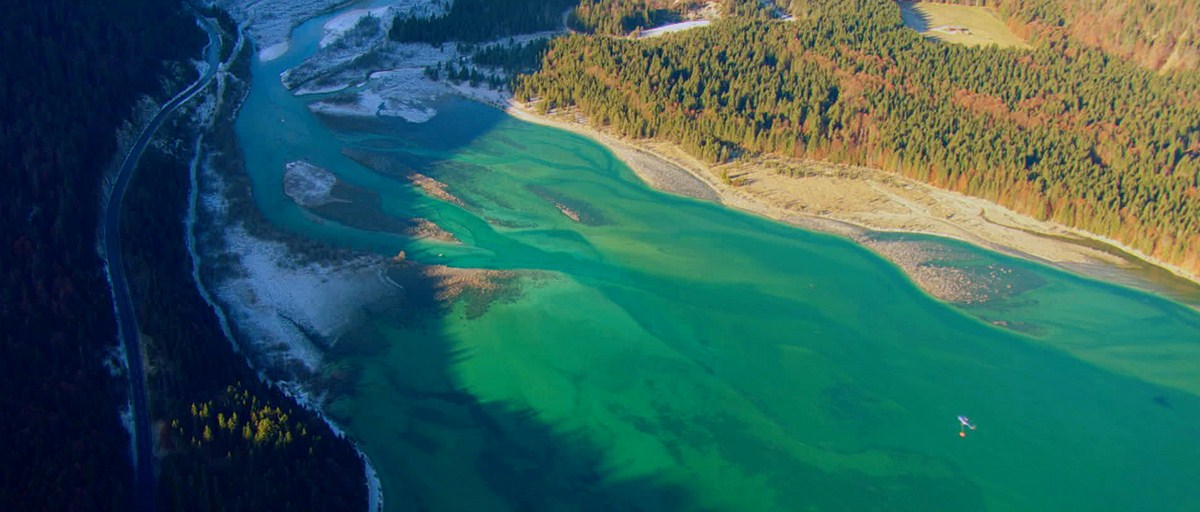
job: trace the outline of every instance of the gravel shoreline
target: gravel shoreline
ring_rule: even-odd
[[[489,103],[520,119],[585,135],[608,148],[650,186],[663,191],[714,202],[812,230],[849,237],[899,266],[929,294],[950,302],[976,302],[968,284],[950,285],[953,276],[934,277],[930,268],[912,264],[910,258],[880,244],[865,244],[863,235],[872,231],[912,233],[949,237],[1003,253],[1048,264],[1094,278],[1112,280],[1115,272],[1124,274],[1123,284],[1170,295],[1174,292],[1138,275],[1136,268],[1151,265],[1174,274],[1186,288],[1200,283],[1200,276],[1189,275],[1172,266],[1158,263],[1130,248],[1090,233],[1017,214],[989,201],[939,189],[879,170],[823,163],[772,158],[754,158],[729,164],[711,165],[699,161],[671,143],[649,140],[631,140],[614,136],[590,126],[578,112],[539,114],[528,106],[511,101],[506,104]]]

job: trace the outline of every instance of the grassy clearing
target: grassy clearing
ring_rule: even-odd
[[[991,9],[985,7],[967,6],[922,2],[898,2],[906,25],[928,37],[948,42],[974,46],[993,44],[1003,47],[1030,48],[1028,44],[1009,30]]]

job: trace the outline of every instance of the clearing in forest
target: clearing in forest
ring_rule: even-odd
[[[905,25],[928,37],[943,41],[973,46],[993,44],[1003,47],[1029,48],[1028,44],[1009,29],[990,8],[978,6],[967,6],[925,2],[903,2],[898,2]]]

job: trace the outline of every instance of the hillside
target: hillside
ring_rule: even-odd
[[[792,2],[796,22],[766,22],[734,18],[674,37],[639,41],[574,35],[552,43],[540,71],[519,81],[517,98],[537,100],[541,109],[577,108],[595,123],[628,137],[665,139],[708,161],[726,161],[747,154],[764,154],[877,167],[944,188],[990,200],[1040,219],[1050,219],[1121,241],[1163,261],[1200,273],[1200,100],[1194,93],[1200,86],[1195,76],[1162,76],[1084,48],[1066,52],[1044,47],[1031,51],[949,45],[927,40],[902,25],[896,4],[885,0],[860,0],[842,3]]]
[[[946,4],[926,2],[898,2],[905,25],[910,27],[928,37],[947,42],[976,46],[994,44],[1003,47],[1014,47],[1029,48],[1028,43],[1019,37],[1000,19],[992,8],[981,6]]]
[[[1053,42],[1061,42],[1064,38],[1132,61],[1151,69],[1174,70],[1193,70],[1200,66],[1200,0],[947,0],[943,3],[992,6],[1004,17],[1015,31],[1028,37]]]
[[[116,334],[111,297],[96,248],[101,176],[117,152],[117,128],[132,115],[139,95],[165,99],[173,85],[193,81],[196,72],[185,64],[167,64],[198,56],[206,38],[179,2],[139,1],[50,0],[42,2],[10,2],[0,22],[0,78],[0,152],[6,183],[0,195],[0,367],[0,437],[7,440],[0,472],[0,502],[6,510],[127,510],[133,506],[129,436],[118,415],[128,384],[113,371]]]

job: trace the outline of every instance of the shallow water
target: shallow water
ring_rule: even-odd
[[[1200,510],[1200,374],[1200,315],[1174,302],[941,239],[898,234],[952,252],[944,264],[983,274],[1001,267],[994,300],[973,306],[950,307],[923,294],[894,266],[847,240],[811,233],[713,205],[651,191],[605,149],[577,135],[519,121],[480,105],[448,98],[425,125],[383,120],[321,123],[273,77],[314,50],[323,18],[298,28],[287,56],[255,67],[256,83],[237,123],[258,203],[270,220],[285,230],[345,246],[453,266],[527,270],[507,296],[478,309],[464,299],[445,315],[418,315],[411,310],[379,308],[330,355],[330,370],[341,382],[328,409],[373,459],[390,510],[664,509],[701,510]],[[303,211],[281,193],[284,163],[302,158],[334,171],[344,181],[380,192],[384,213],[432,219],[465,243],[450,246],[350,228]],[[441,180],[468,208],[429,199],[394,173],[412,169]],[[343,150],[381,162],[394,174],[373,171],[345,157]],[[979,428],[960,439],[956,415],[969,414]],[[567,218],[558,206],[578,212],[580,223]]]

